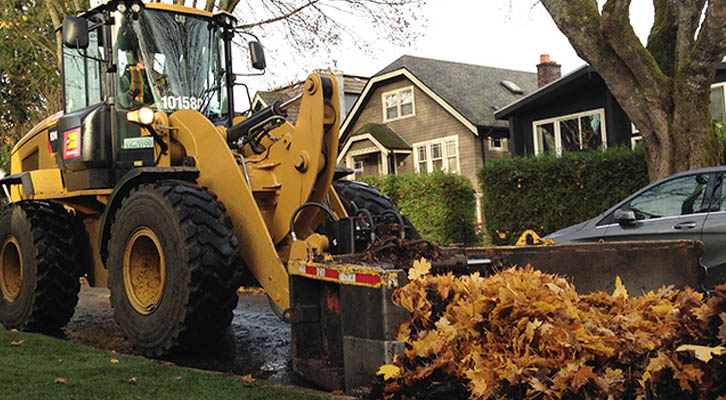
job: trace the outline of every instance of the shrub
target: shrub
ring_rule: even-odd
[[[479,241],[475,232],[475,215],[476,207],[475,192],[469,179],[460,175],[448,174],[439,171],[433,173],[392,175],[362,178],[363,181],[378,188],[385,194],[389,196],[401,213],[407,216],[418,231],[425,239],[444,245],[453,244],[460,244],[471,245]]]
[[[621,147],[602,151],[595,151],[575,153],[565,153],[560,157],[549,155],[505,158],[492,161],[480,170],[479,177],[483,193],[482,203],[486,228],[494,244],[513,244],[524,230],[531,229],[543,235],[596,216],[649,182],[643,148],[639,148],[634,151]]]

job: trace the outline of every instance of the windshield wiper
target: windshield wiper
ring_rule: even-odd
[[[215,84],[211,87],[204,90],[199,96],[202,100],[202,105],[198,111],[206,116],[206,112],[216,91],[222,89],[221,79],[224,75],[224,71],[221,71],[219,75],[217,75],[217,79],[215,80]]]

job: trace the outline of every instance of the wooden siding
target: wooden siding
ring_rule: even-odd
[[[366,176],[370,176],[379,175],[380,171],[379,167],[380,165],[380,153],[373,153],[359,156],[354,156],[353,159],[355,161],[363,161],[363,172],[355,176],[356,179]]]
[[[354,151],[363,149],[367,149],[372,147],[376,147],[374,143],[368,139],[363,139],[365,140],[359,140],[352,143],[348,151]]]
[[[354,123],[349,128],[351,132],[355,132],[367,123],[383,123],[383,103],[382,94],[389,91],[410,86],[414,88],[414,108],[415,112],[413,116],[385,122],[391,129],[412,145],[416,143],[449,136],[458,135],[458,155],[462,174],[468,177],[479,191],[476,175],[478,170],[482,167],[481,144],[479,138],[434,100],[404,77],[394,79],[372,91]],[[415,171],[413,155],[398,155],[397,161],[403,160],[405,165],[400,167],[400,161],[396,166],[396,172],[403,173]]]

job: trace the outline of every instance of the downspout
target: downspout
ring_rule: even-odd
[[[483,167],[486,163],[486,152],[484,140],[484,136],[480,135],[480,139],[482,156],[482,165]],[[489,137],[493,131],[493,127],[490,127],[489,130],[485,136]]]

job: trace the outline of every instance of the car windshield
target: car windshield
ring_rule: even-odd
[[[210,19],[168,12],[144,9],[137,16],[116,12],[116,21],[113,32],[115,61],[118,69],[117,96],[120,108],[130,109],[145,105],[160,110],[171,112],[181,109],[196,109],[209,118],[227,114],[227,105],[224,69],[225,64],[221,29]]]

